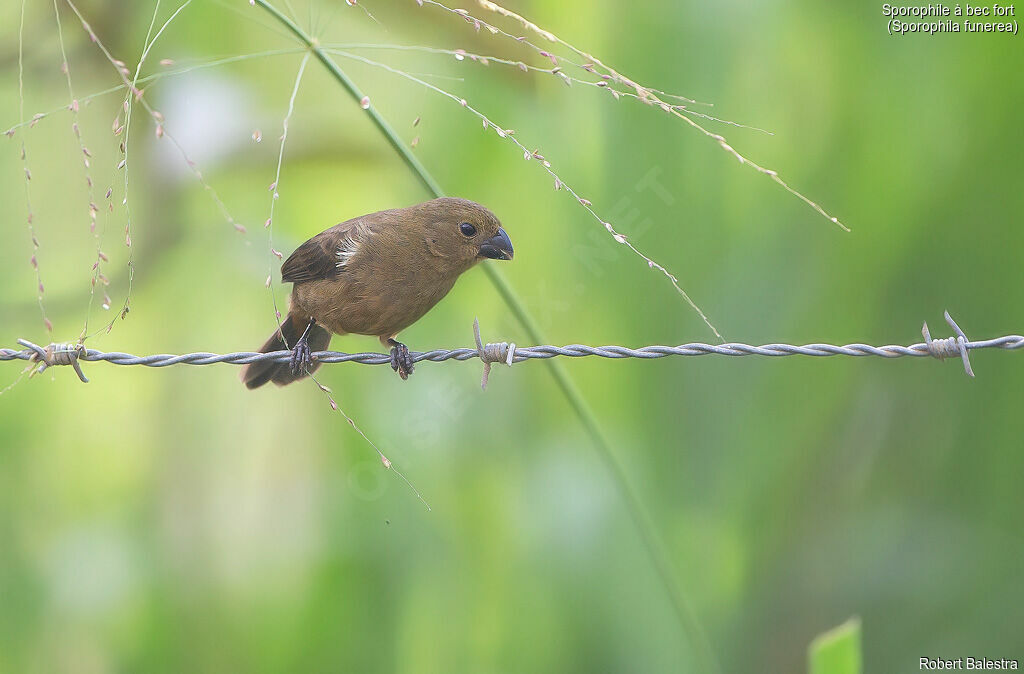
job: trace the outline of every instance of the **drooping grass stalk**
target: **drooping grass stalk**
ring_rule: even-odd
[[[591,54],[576,47],[518,14],[489,0],[478,0],[478,4],[485,9],[517,22],[526,30],[539,36],[548,41],[565,47],[584,60],[584,63],[569,63],[595,74],[600,68],[608,79],[634,89],[641,100],[680,119],[694,129],[718,143],[721,148],[743,165],[751,167],[759,173],[768,177],[790,194],[796,197],[843,230],[849,232],[849,228],[836,217],[831,215],[820,205],[792,187],[774,170],[761,166],[733,148],[724,137],[707,129],[690,118],[686,106],[670,105],[658,97],[666,93],[642,85],[612,68]],[[522,36],[515,36],[473,16],[465,10],[449,7],[436,0],[421,0],[476,25],[477,29],[485,25],[490,31],[528,46],[540,55],[550,58],[556,64],[565,59],[542,49]],[[617,98],[621,93],[609,89]]]
[[[43,322],[48,332],[52,333],[53,329],[52,323],[47,316],[43,298],[44,288],[39,263],[40,244],[35,227],[30,184],[31,178],[24,136],[26,132],[22,131],[20,149],[20,153],[24,175],[24,190],[27,213],[26,219],[32,245],[32,253],[30,262],[35,274],[37,286],[37,301]],[[18,79],[19,113],[20,125],[32,125],[38,118],[26,122],[24,111],[24,42],[23,38],[27,0],[23,0],[21,8],[18,36]],[[13,136],[13,129],[7,134]]]
[[[718,672],[719,668],[706,634],[675,575],[665,545],[636,493],[629,484],[625,471],[600,427],[597,417],[561,364],[548,360],[547,365],[559,388],[582,423],[620,492],[633,522],[684,631],[687,635],[699,672]],[[318,41],[266,0],[253,0],[301,41],[344,88],[358,105],[364,108],[378,129],[427,190],[435,197],[445,196],[444,190],[376,108],[364,105],[365,96],[359,88],[323,49]],[[538,344],[547,343],[539,327],[502,274],[494,265],[483,265],[487,276],[531,339]]]
[[[79,102],[75,96],[70,66],[64,39],[58,0],[53,0],[53,7],[61,58],[61,69],[64,73],[69,97],[68,107],[72,116],[71,128],[81,151],[89,205],[90,223],[90,231],[96,246],[96,256],[92,266],[92,273],[89,296],[83,327],[79,338],[84,340],[89,330],[89,323],[95,298],[97,284],[103,285],[103,309],[109,310],[112,302],[105,287],[110,283],[103,273],[103,265],[108,259],[102,250],[102,234],[97,221],[100,210],[97,204],[91,170],[91,154],[87,147],[79,125]]]
[[[139,62],[133,77],[125,64],[114,57],[95,32],[72,0],[65,0],[80,21],[83,29],[119,75],[122,85],[80,99],[80,103],[111,92],[124,90],[126,94],[124,103],[125,121],[121,123],[121,112],[117,115],[112,130],[115,136],[124,135],[121,146],[123,157],[117,168],[125,172],[124,194],[122,200],[126,215],[125,242],[128,252],[128,286],[122,308],[117,315],[123,319],[129,314],[134,275],[134,251],[131,238],[131,216],[128,200],[128,146],[129,122],[134,101],[144,108],[156,125],[156,137],[161,138],[166,137],[180,153],[189,169],[218,206],[226,219],[238,232],[245,233],[245,228],[234,220],[225,205],[177,140],[165,127],[163,115],[152,107],[137,85],[151,78],[140,78],[142,65],[156,41],[193,0],[185,0],[154,34],[153,32],[159,7],[157,3]],[[116,315],[101,328],[80,338],[81,343],[102,331],[109,332],[115,323]],[[39,119],[53,113],[38,114],[35,119]],[[5,133],[11,134],[15,127]]]

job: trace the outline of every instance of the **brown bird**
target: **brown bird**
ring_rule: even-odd
[[[413,370],[413,360],[407,347],[396,339],[398,333],[418,320],[449,292],[460,275],[484,259],[512,260],[513,245],[494,214],[481,205],[465,199],[441,198],[405,208],[386,210],[351,219],[318,234],[297,248],[282,266],[282,281],[293,283],[289,312],[277,330],[259,350],[264,353],[292,349],[290,363],[254,362],[243,368],[241,379],[250,390],[271,381],[282,386],[312,373],[320,365],[311,359],[312,352],[326,350],[333,332],[378,336],[382,344],[391,347],[391,366],[405,380]]]

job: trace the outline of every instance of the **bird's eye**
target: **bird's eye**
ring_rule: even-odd
[[[467,222],[464,222],[459,225],[460,230],[463,235],[467,237],[471,237],[475,235],[477,230],[476,230],[475,226]]]

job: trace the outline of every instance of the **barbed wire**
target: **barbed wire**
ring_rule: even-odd
[[[634,348],[614,345],[590,346],[580,344],[523,346],[505,342],[483,344],[478,322],[474,322],[475,347],[411,352],[414,362],[480,359],[485,364],[482,386],[486,388],[491,363],[512,364],[534,359],[596,357],[615,359],[633,358],[654,359],[672,356],[757,356],[774,357],[797,356],[827,357],[836,356],[897,358],[902,357],[961,357],[967,375],[974,376],[968,354],[971,350],[997,348],[1011,350],[1024,348],[1024,335],[1011,335],[971,342],[946,311],[945,317],[956,336],[933,340],[926,322],[922,330],[925,341],[908,345],[890,345],[876,346],[860,343],[841,345],[818,343],[795,345],[774,343],[757,346],[739,343],[707,344],[691,343],[674,346],[653,345]],[[257,362],[290,362],[291,351],[218,353],[201,352],[139,356],[122,352],[105,352],[87,348],[79,344],[52,344],[42,347],[23,339],[18,339],[24,349],[0,348],[0,361],[21,360],[39,364],[36,373],[56,365],[72,365],[83,382],[88,381],[81,369],[80,362],[106,362],[117,365],[140,365],[159,368],[175,365],[210,365],[219,363],[241,365]],[[368,365],[391,364],[391,355],[372,352],[349,353],[330,351],[313,352],[314,361],[320,363],[356,363]]]

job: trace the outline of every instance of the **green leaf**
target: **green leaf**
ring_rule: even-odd
[[[809,674],[860,674],[862,670],[861,653],[861,626],[859,618],[854,617],[842,624],[816,637],[811,643],[808,650]]]

